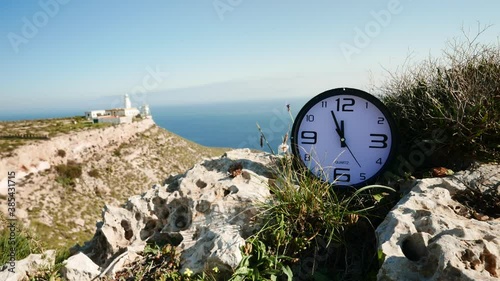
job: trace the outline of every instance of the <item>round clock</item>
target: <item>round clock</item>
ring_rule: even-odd
[[[349,186],[358,187],[366,185],[374,181],[388,165],[395,153],[396,147],[396,128],[391,114],[380,100],[366,92],[350,88],[337,88],[319,94],[305,104],[298,114],[293,124],[291,136],[292,152],[311,173],[322,180],[340,186]]]

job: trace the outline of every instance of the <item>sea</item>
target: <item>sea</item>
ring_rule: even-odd
[[[260,100],[205,104],[179,105],[150,105],[151,114],[157,125],[184,138],[202,145],[212,147],[235,148],[246,148],[277,152],[278,146],[282,143],[284,135],[291,130],[294,118],[302,106],[306,103],[308,99],[295,99],[293,100]],[[83,112],[67,110],[53,110],[49,112],[39,111],[11,113],[7,115],[0,113],[0,120],[18,120],[55,118],[73,116],[82,116]],[[266,139],[260,147],[261,131]],[[258,125],[261,129],[259,132]]]

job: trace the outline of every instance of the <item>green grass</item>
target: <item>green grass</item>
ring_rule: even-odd
[[[16,246],[15,247],[15,259],[18,260],[22,259],[26,257],[32,253],[42,253],[42,248],[39,240],[38,240],[33,232],[26,228],[18,221],[16,221],[16,229],[13,241],[11,238],[11,231],[8,227],[9,223],[4,215],[0,211],[0,222],[2,226],[2,230],[0,232],[0,266],[10,260],[10,250],[12,245]]]

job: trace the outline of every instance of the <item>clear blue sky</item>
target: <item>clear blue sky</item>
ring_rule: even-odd
[[[193,0],[163,1],[42,0],[38,1],[0,0],[0,111],[38,110],[42,108],[55,109],[65,106],[88,108],[100,102],[103,107],[112,105],[110,100],[127,93],[131,94],[133,102],[160,102],[168,104],[234,101],[245,99],[311,97],[327,89],[346,86],[369,90],[383,81],[385,69],[394,70],[410,54],[415,62],[432,55],[439,56],[447,40],[460,35],[462,27],[474,33],[478,24],[491,26],[480,39],[489,43],[497,43],[500,35],[500,0],[471,1],[413,1],[409,0],[353,1],[257,0]],[[357,29],[365,33],[368,28],[368,43],[356,44]],[[348,57],[341,49],[349,44],[359,51]],[[377,19],[375,15],[384,14],[390,13],[390,18]],[[145,89],[147,96],[137,94]],[[151,74],[157,72],[155,80]]]

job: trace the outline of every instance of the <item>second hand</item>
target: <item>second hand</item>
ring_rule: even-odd
[[[361,166],[357,159],[356,158],[351,150],[347,144],[345,145],[349,151],[356,162],[361,169]]]

